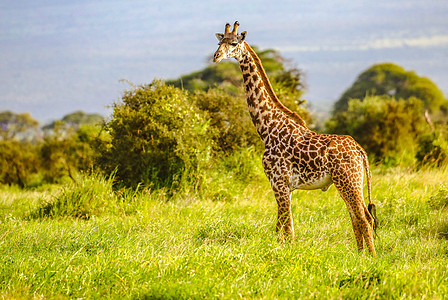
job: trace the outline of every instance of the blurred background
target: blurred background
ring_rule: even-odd
[[[41,122],[48,123],[76,110],[105,115],[111,113],[106,107],[118,99],[128,86],[119,81],[125,79],[137,85],[151,82],[154,78],[172,79],[203,68],[210,63],[210,57],[217,47],[216,32],[223,32],[225,22],[240,21],[240,29],[248,31],[247,41],[264,49],[275,49],[294,66],[303,71],[306,88],[304,97],[313,111],[328,113],[333,104],[354,81],[357,75],[374,63],[391,62],[430,78],[447,95],[448,88],[448,2],[442,0],[420,1],[415,0],[379,1],[337,1],[329,0],[307,1],[181,1],[163,0],[137,1],[60,0],[20,1],[0,1],[0,110],[11,110],[16,113],[27,112]]]

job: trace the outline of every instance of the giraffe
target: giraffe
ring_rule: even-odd
[[[256,129],[264,144],[265,149],[262,160],[264,171],[270,183],[277,202],[278,210],[276,229],[286,241],[294,239],[293,219],[291,209],[291,192],[296,189],[307,190],[320,189],[325,192],[333,183],[345,203],[351,218],[354,233],[359,251],[364,250],[365,242],[371,254],[375,256],[375,249],[373,240],[378,222],[376,215],[376,208],[371,199],[371,174],[367,155],[363,148],[350,136],[321,134],[314,132],[307,128],[306,123],[298,114],[285,107],[278,99],[263,68],[260,59],[246,41],[247,32],[236,33],[240,23],[235,22],[232,32],[230,23],[225,24],[225,33],[216,33],[219,46],[213,57],[214,63],[219,63],[222,59],[235,58],[239,63],[243,76],[249,113]],[[364,168],[365,168],[368,190],[369,204],[366,208],[363,195]]]

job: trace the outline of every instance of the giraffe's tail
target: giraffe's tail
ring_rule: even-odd
[[[368,211],[373,218],[374,219],[373,228],[376,236],[378,236],[376,230],[379,226],[379,222],[376,213],[376,208],[375,204],[372,203],[371,196],[371,174],[370,167],[367,154],[364,149],[363,150],[360,146],[360,151],[363,158],[363,162],[366,174],[367,183],[368,191],[368,198],[369,202],[368,207]]]

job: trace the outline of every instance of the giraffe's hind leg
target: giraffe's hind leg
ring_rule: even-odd
[[[360,229],[361,227],[360,225],[357,217],[356,214],[351,211],[350,207],[346,206],[349,210],[349,214],[351,218],[352,224],[353,229],[355,237],[357,243],[357,247],[360,252],[363,248],[364,250],[364,240],[362,232]]]
[[[352,224],[356,239],[358,248],[358,250],[362,250],[367,243],[368,250],[375,256],[375,250],[373,240],[373,225],[372,218],[365,207],[364,203],[359,204],[353,204],[347,205],[352,220]]]
[[[366,206],[364,202],[362,191],[362,185],[353,185],[349,184],[345,186],[340,184],[339,182],[335,182],[335,185],[339,191],[346,204],[351,217],[354,232],[355,236],[357,242],[358,250],[362,250],[364,247],[364,243],[367,244],[368,249],[374,257],[376,253],[373,240],[373,219],[368,211]]]
[[[376,253],[374,245],[373,222],[372,223],[373,219],[370,215],[366,208],[364,203],[362,203],[364,206],[361,211],[361,221],[360,219],[361,225],[362,235],[367,245],[369,252],[375,257]],[[372,221],[369,221],[369,216],[372,220]]]

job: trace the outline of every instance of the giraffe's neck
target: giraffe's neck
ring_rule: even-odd
[[[291,121],[299,130],[303,131],[307,130],[305,121],[299,115],[285,107],[278,99],[273,90],[273,89],[258,57],[251,47],[244,41],[245,50],[238,59],[243,76],[245,86],[247,102],[250,114],[257,131],[264,142],[267,136],[277,127],[278,128],[280,121],[284,126],[285,122]]]

